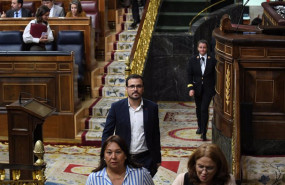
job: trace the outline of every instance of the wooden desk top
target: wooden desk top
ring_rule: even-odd
[[[272,35],[260,34],[251,34],[244,32],[243,34],[241,33],[227,33],[223,32],[218,28],[216,28],[213,32],[213,36],[218,40],[236,45],[258,46],[267,46],[271,45],[281,47],[285,47],[285,36]]]

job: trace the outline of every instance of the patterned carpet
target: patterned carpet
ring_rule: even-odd
[[[196,147],[203,143],[197,134],[195,134],[196,128],[195,108],[193,103],[159,102],[159,112],[161,136],[162,154],[162,164],[157,173],[153,179],[156,185],[171,185],[177,174],[187,171],[186,165],[188,160],[188,157]],[[100,148],[90,146],[52,145],[47,144],[45,147],[45,157],[44,159],[47,163],[47,168],[45,172],[47,179],[46,185],[65,185],[69,184],[80,185],[84,185],[88,175],[98,164]],[[285,184],[285,157],[283,156],[260,157],[252,156],[243,156],[241,163],[243,176],[243,185],[278,185]],[[7,163],[9,158],[8,153],[8,143],[0,143],[0,163]],[[211,138],[211,124],[209,126],[208,138]],[[210,108],[210,121],[212,116],[212,108]],[[7,177],[9,172],[6,169]],[[206,142],[211,142],[210,140]]]
[[[159,105],[159,113],[161,134],[162,156],[162,164],[154,178],[155,184],[158,185],[170,185],[173,181],[178,173],[184,172],[186,169],[186,164],[189,156],[194,149],[202,143],[202,140],[195,133],[197,127],[196,122],[193,103],[160,102]],[[99,159],[100,148],[97,148],[89,146],[78,146],[56,145],[45,145],[45,160],[47,163],[46,175],[47,179],[47,184],[77,184],[75,185],[85,184],[86,179],[91,170],[98,165]],[[8,162],[8,143],[0,143],[0,163]],[[209,131],[208,138],[211,138],[211,131]],[[206,142],[211,142],[210,140]]]

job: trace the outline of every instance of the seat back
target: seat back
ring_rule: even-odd
[[[29,9],[31,12],[32,16],[35,16],[36,9],[35,8],[35,3],[30,1],[25,1],[24,3],[23,1],[23,6],[22,7],[26,9]]]
[[[55,2],[54,0],[54,4],[59,6],[63,8],[64,8],[64,3],[60,1]]]
[[[50,43],[46,43],[45,47],[47,52],[48,51],[54,51],[54,46],[55,48],[54,44],[55,46],[54,42],[49,42]]]
[[[22,51],[23,43],[22,34],[24,34],[20,31],[0,31],[0,51]]]
[[[85,65],[85,58],[84,39],[84,35],[82,31],[60,31],[58,32],[57,41],[57,50],[60,51],[74,51],[75,55],[75,62],[78,66],[78,80],[83,81],[84,77]]]
[[[95,30],[96,31],[100,30],[99,27],[99,16],[98,5],[97,1],[81,1],[81,5],[83,10],[85,11],[86,15],[92,18],[92,26]]]

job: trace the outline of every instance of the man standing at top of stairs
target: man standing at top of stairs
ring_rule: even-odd
[[[134,21],[131,25],[131,26],[134,30],[139,22],[140,23],[139,7],[139,0],[132,0],[132,13]],[[141,6],[144,6],[145,4],[145,0],[141,0],[140,3]]]

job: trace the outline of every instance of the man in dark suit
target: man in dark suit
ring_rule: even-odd
[[[3,12],[1,16],[2,18],[5,17],[12,17],[16,18],[27,17],[31,17],[32,15],[31,16],[31,11],[27,9],[23,8],[22,9],[23,4],[23,0],[12,0],[11,3],[11,5],[12,9],[8,10],[7,13]]]
[[[202,134],[201,137],[205,142],[207,139],[206,137],[209,115],[208,111],[209,105],[215,93],[215,73],[216,59],[208,54],[207,53],[208,44],[206,40],[200,40],[197,47],[199,54],[191,58],[189,62],[187,70],[188,72],[188,77],[189,81],[188,86],[189,92],[189,96],[194,96],[195,98],[196,110],[196,114],[198,122],[198,128],[196,132],[198,134]]]
[[[144,91],[143,80],[140,75],[132,74],[126,80],[126,88],[128,97],[112,104],[107,117],[105,127],[103,131],[102,139],[102,143],[104,143],[108,137],[114,134],[114,132],[125,140],[135,161],[141,164],[150,171],[150,175],[154,176],[157,170],[161,163],[161,157],[160,134],[159,125],[158,110],[158,106],[153,102],[141,97]]]
[[[140,23],[139,7],[139,3],[138,0],[132,0],[132,13],[134,22],[131,25],[131,26],[134,30],[136,28],[138,23]],[[145,5],[146,0],[141,0],[141,1],[140,5],[143,6]]]

